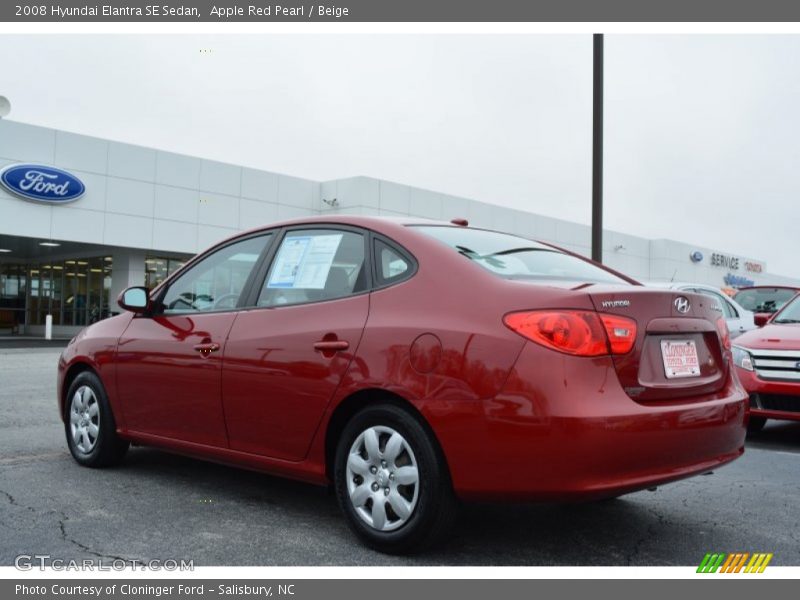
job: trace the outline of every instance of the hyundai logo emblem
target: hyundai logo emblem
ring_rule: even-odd
[[[690,309],[690,303],[687,297],[682,296],[678,296],[674,301],[674,305],[676,309],[679,313],[683,314],[687,313]]]
[[[699,251],[695,251],[690,254],[690,258],[692,262],[697,263],[698,263],[702,262],[703,258],[703,254]]]

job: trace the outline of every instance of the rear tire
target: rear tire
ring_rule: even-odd
[[[74,459],[83,466],[95,468],[105,467],[117,464],[122,460],[128,449],[130,443],[117,436],[115,422],[103,384],[97,375],[89,370],[79,374],[69,387],[66,398],[65,432],[69,449]]]
[[[337,499],[351,529],[369,547],[388,554],[412,553],[422,550],[442,540],[450,530],[457,516],[457,505],[444,458],[432,436],[420,422],[406,410],[394,404],[380,404],[363,409],[350,419],[339,440],[335,457],[334,480]]]
[[[761,431],[764,427],[767,420],[765,417],[753,417],[751,416],[748,421],[747,430],[750,433],[756,433]]]

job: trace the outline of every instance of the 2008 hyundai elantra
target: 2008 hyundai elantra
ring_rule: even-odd
[[[713,298],[689,293],[645,288],[625,276],[573,254],[517,236],[450,223],[356,217],[322,217],[282,223],[236,236],[207,250],[153,290],[130,288],[119,297],[125,312],[84,329],[65,349],[59,363],[59,405],[70,451],[78,463],[95,468],[120,462],[131,442],[320,484],[333,484],[343,512],[355,533],[370,546],[390,553],[416,550],[444,536],[453,519],[458,500],[574,500],[612,497],[709,471],[742,455],[746,426],[746,396],[731,368],[731,346],[723,314]]]

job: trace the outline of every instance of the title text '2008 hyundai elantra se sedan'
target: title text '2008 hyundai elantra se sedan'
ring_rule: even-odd
[[[65,349],[59,363],[59,405],[71,454],[80,464],[93,467],[116,464],[132,442],[333,487],[353,532],[373,548],[388,552],[413,551],[445,536],[459,500],[590,500],[616,496],[709,471],[742,455],[746,427],[746,396],[732,370],[730,341],[721,308],[708,296],[642,287],[629,278],[573,254],[522,237],[470,227],[461,219],[448,223],[342,216],[290,221],[238,235],[204,252],[153,290],[130,288],[119,297],[124,313],[85,328]]]

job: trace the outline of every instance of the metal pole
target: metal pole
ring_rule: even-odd
[[[602,247],[603,233],[603,98],[604,38],[603,34],[593,34],[593,128],[592,153],[592,260],[602,263],[603,257]]]

